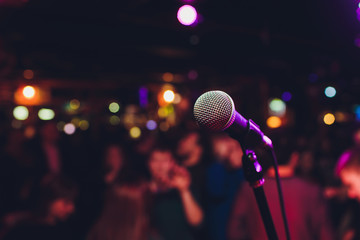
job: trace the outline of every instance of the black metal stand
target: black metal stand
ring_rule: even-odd
[[[273,222],[264,191],[263,188],[264,180],[261,166],[258,161],[254,151],[245,149],[243,159],[243,167],[246,180],[249,182],[253,190],[262,218],[266,231],[269,240],[278,240],[278,238]]]

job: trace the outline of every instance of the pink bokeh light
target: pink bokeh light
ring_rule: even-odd
[[[193,6],[189,5],[182,5],[184,6],[180,7],[177,13],[177,17],[180,23],[187,26],[194,24],[196,22],[198,15],[196,10]]]

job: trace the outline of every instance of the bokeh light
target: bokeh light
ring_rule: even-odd
[[[357,121],[360,121],[360,105],[355,105],[353,109],[354,109],[355,116]]]
[[[289,102],[292,98],[292,94],[289,92],[284,92],[282,95],[282,100],[286,102]]]
[[[72,123],[68,123],[66,124],[65,125],[63,130],[67,135],[71,135],[75,133],[76,129],[75,125]]]
[[[193,24],[196,22],[197,18],[197,12],[195,8],[193,6],[189,5],[182,5],[184,6],[180,7],[177,13],[177,18],[181,24],[188,26]]]
[[[326,87],[324,92],[326,97],[331,98],[333,98],[336,94],[336,89],[334,87],[330,86]]]
[[[55,116],[55,112],[51,109],[45,108],[41,108],[38,112],[38,117],[42,120],[52,120]]]
[[[133,138],[139,138],[141,135],[141,131],[139,127],[132,127],[129,132],[130,136]]]
[[[36,132],[35,128],[33,126],[29,126],[25,128],[24,132],[24,136],[29,139],[33,138],[35,136]]]
[[[328,113],[324,115],[323,120],[326,125],[332,125],[335,121],[335,117],[332,113]]]
[[[29,80],[33,78],[34,76],[34,72],[32,70],[28,69],[26,70],[24,70],[23,75],[25,79]]]
[[[24,106],[18,106],[14,108],[13,113],[14,118],[18,120],[26,120],[28,118],[29,114],[29,113],[28,109]]]
[[[174,79],[174,75],[172,73],[168,72],[167,72],[162,75],[162,79],[166,82],[172,82]]]
[[[58,122],[56,126],[58,130],[59,131],[63,131],[64,129],[64,127],[66,123],[63,121],[59,121],[61,122]]]
[[[148,120],[146,124],[147,129],[150,130],[155,130],[157,127],[157,123],[153,120]]]
[[[280,127],[282,123],[281,119],[277,116],[271,116],[267,119],[266,123],[269,128],[278,128]]]
[[[120,106],[117,102],[113,102],[109,104],[109,111],[113,113],[115,113],[119,112],[120,108]]]
[[[109,120],[110,124],[113,125],[119,125],[120,123],[120,118],[118,116],[114,115],[110,117]]]
[[[161,131],[165,131],[164,132],[169,130],[170,126],[167,122],[161,122],[159,126],[159,128]]]
[[[84,131],[88,129],[90,125],[88,121],[86,120],[81,120],[79,123],[79,128]]]
[[[25,98],[30,99],[34,97],[35,95],[35,88],[31,86],[27,85],[29,86],[26,86],[24,87],[22,92]]]
[[[164,101],[168,103],[172,103],[174,101],[175,97],[175,93],[171,90],[166,90],[163,94]]]
[[[276,116],[283,116],[285,114],[286,110],[286,106],[285,102],[280,99],[276,98],[270,100],[269,107],[270,113]]]
[[[76,99],[72,99],[69,104],[70,109],[75,110],[79,109],[80,105],[80,101]]]
[[[11,123],[11,126],[15,129],[20,129],[22,126],[22,122],[20,120],[14,119],[13,119]]]
[[[167,108],[165,107],[160,107],[158,110],[158,116],[161,118],[166,118],[169,114],[169,112]]]

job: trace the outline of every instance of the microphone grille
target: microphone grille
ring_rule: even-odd
[[[229,95],[222,91],[210,91],[201,95],[195,102],[193,111],[195,119],[200,126],[215,131],[220,131],[224,130],[230,126],[234,122],[235,118],[234,109],[234,105],[233,101]]]

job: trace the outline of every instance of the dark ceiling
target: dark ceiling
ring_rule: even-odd
[[[339,1],[311,0],[302,1],[268,0],[200,0],[193,2],[201,15],[201,20],[196,27],[183,27],[176,19],[176,11],[184,2],[177,0],[74,1],[64,0],[29,0],[29,2],[0,0],[0,23],[2,42],[2,77],[10,79],[21,75],[24,69],[34,69],[36,78],[44,78],[84,80],[104,80],[119,79],[126,84],[133,82],[155,81],[162,72],[185,74],[191,70],[198,70],[199,78],[206,82],[208,78],[223,80],[229,76],[237,75],[262,74],[279,79],[288,78],[292,74],[309,74],[320,66],[336,63],[348,74],[358,75],[359,49],[354,46],[354,39],[360,31],[360,23],[356,18],[356,1]]]

